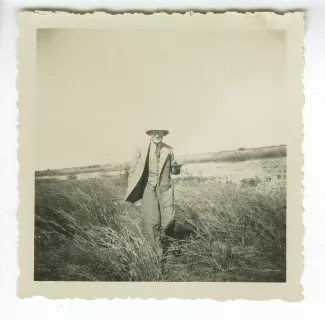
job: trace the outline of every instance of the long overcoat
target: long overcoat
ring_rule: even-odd
[[[148,161],[150,142],[141,147],[137,148],[132,160],[129,172],[128,185],[124,200],[133,203],[138,201],[141,199],[148,180]],[[171,174],[176,175],[180,173],[180,168],[175,158],[172,147],[162,142],[160,151],[160,155],[158,177],[158,188],[165,198],[170,196],[169,202],[173,202],[174,193],[171,178]]]

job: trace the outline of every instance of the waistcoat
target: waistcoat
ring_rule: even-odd
[[[158,182],[159,166],[159,159],[156,158],[156,156],[155,152],[156,146],[152,143],[151,143],[149,151],[149,170],[148,183],[155,187],[156,186]]]

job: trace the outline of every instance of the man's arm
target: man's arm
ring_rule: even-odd
[[[171,174],[176,175],[180,174],[182,164],[180,164],[178,163],[174,154],[173,149],[171,152]]]

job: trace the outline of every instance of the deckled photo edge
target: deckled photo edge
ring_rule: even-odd
[[[37,54],[34,49],[27,46],[35,44],[35,36],[39,20],[42,28],[46,25],[46,18],[50,18],[50,26],[59,28],[61,23],[67,26],[71,17],[78,17],[78,19],[72,19],[72,24],[81,23],[81,27],[90,17],[92,27],[96,27],[95,17],[112,16],[107,13],[100,12],[79,14],[60,12],[53,13],[49,12],[44,13],[20,12],[19,17],[20,27],[18,65],[19,70],[18,77],[19,101],[19,121],[21,126],[19,130],[19,161],[20,165],[19,180],[19,191],[20,203],[18,216],[19,232],[19,265],[20,269],[19,286],[19,295],[24,298],[41,295],[52,299],[67,298],[83,298],[87,299],[106,298],[153,298],[162,299],[178,297],[186,299],[209,298],[222,301],[233,300],[232,295],[229,291],[224,295],[214,292],[226,286],[237,288],[239,293],[234,299],[242,299],[261,300],[279,299],[297,301],[301,299],[301,287],[299,283],[300,292],[297,292],[297,283],[292,284],[295,289],[295,293],[286,292],[286,288],[279,284],[267,293],[245,293],[245,290],[252,290],[257,287],[272,287],[272,284],[260,284],[216,283],[177,284],[169,283],[164,284],[154,283],[103,283],[99,284],[89,283],[38,283],[29,279],[31,268],[31,257],[23,253],[27,245],[31,245],[26,252],[32,253],[33,243],[30,233],[33,219],[32,205],[30,197],[34,194],[32,189],[27,192],[27,186],[33,185],[34,173],[32,159],[33,146],[29,148],[30,136],[33,132],[32,123],[28,113],[34,109],[30,104],[33,100],[35,88],[31,86],[32,80],[35,76],[33,66],[30,62],[32,57],[25,55],[27,49],[32,54]],[[295,12],[282,15],[264,12],[260,15],[272,17],[266,21],[276,29],[276,25],[272,25],[273,17],[280,25],[285,23],[281,18],[297,17],[292,28],[303,29],[303,13]],[[303,34],[299,34],[299,39],[295,45],[301,46],[301,52],[297,53],[297,60],[301,65],[293,66],[301,76],[299,80],[301,93],[296,92],[300,107],[300,117],[303,107],[303,87],[302,82],[303,62]],[[176,18],[210,15],[214,16],[233,17],[237,16],[239,20],[246,19],[244,13],[231,12],[224,15],[209,13],[205,14],[188,12],[184,14],[175,14],[155,13],[151,16],[158,16],[165,17],[172,16]],[[300,202],[301,211],[300,232],[296,238],[302,240],[302,212],[303,208]],[[114,15],[115,17],[126,18],[131,15],[141,15],[143,14],[128,14]],[[302,264],[302,241],[301,243],[301,257],[295,261]],[[299,143],[301,159],[298,164],[302,164],[301,140]],[[160,291],[156,296],[152,294],[152,289]],[[276,287],[282,287],[277,298]],[[302,137],[302,125],[298,124],[301,130],[298,134]],[[299,281],[302,275],[302,271],[299,267]],[[107,295],[107,291],[115,291],[115,292]],[[284,292],[286,293],[284,297],[280,296]],[[302,174],[302,167],[298,170]],[[101,21],[100,26],[105,27]],[[81,293],[84,289],[87,293]],[[254,16],[253,12],[248,14]],[[189,289],[194,291],[189,293]],[[175,292],[175,296],[170,295]]]

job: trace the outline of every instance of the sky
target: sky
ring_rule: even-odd
[[[38,170],[116,163],[130,161],[136,146],[147,139],[145,132],[147,128],[160,127],[171,131],[164,141],[174,147],[176,156],[246,148],[287,144],[286,48],[285,33],[280,31],[216,30],[135,30],[39,29],[37,37],[37,52],[36,165]]]

